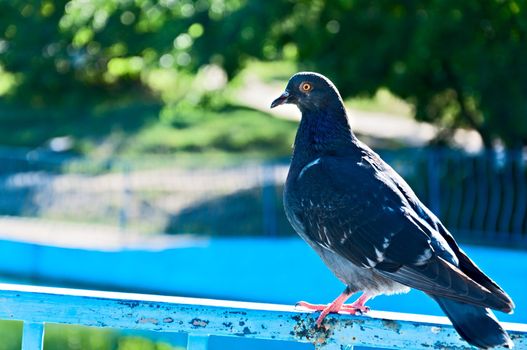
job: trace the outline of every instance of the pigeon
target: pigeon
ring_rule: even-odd
[[[513,343],[490,309],[511,313],[515,304],[502,288],[480,270],[459,246],[451,234],[437,217],[423,204],[402,177],[365,144],[358,140],[351,129],[342,99],[335,85],[323,75],[312,72],[300,72],[291,77],[284,92],[272,102],[271,108],[287,103],[297,105],[302,115],[294,143],[293,155],[284,190],[284,205],[287,218],[295,230],[316,252],[337,278],[347,285],[342,294],[329,305],[317,305],[301,301],[298,305],[321,313],[315,324],[320,327],[328,314],[343,311],[355,314],[368,312],[366,301],[378,295],[408,292],[412,288],[423,291],[437,302],[462,338],[472,345],[485,349],[497,346],[513,347]],[[343,304],[351,295],[362,291],[361,296],[350,305]]]

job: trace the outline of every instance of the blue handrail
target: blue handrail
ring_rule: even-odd
[[[187,349],[192,350],[207,350],[209,335],[227,336],[311,343],[323,350],[351,349],[356,346],[397,349],[471,348],[462,341],[446,318],[442,317],[372,311],[367,316],[331,315],[327,318],[322,329],[315,329],[313,315],[298,310],[291,306],[242,302],[96,291],[4,284],[0,284],[0,319],[20,320],[24,322],[22,350],[41,350],[45,323],[71,324],[88,326],[146,330],[165,332],[184,332],[189,334]],[[527,348],[527,324],[504,323],[519,350]]]

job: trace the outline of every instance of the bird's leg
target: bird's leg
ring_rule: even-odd
[[[332,303],[327,305],[319,304],[312,304],[302,301],[297,303],[296,306],[300,306],[314,311],[321,311],[321,313],[315,322],[319,328],[325,317],[330,313],[337,313],[341,310],[344,303],[352,294],[348,286]]]
[[[372,297],[368,294],[364,292],[356,301],[351,304],[342,306],[341,311],[344,311],[349,312],[353,314],[360,313],[364,313],[369,312],[370,308],[364,304]]]

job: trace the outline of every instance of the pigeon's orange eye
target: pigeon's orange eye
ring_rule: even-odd
[[[312,86],[311,84],[307,82],[304,82],[300,84],[300,90],[303,92],[310,92],[308,91],[312,90]]]

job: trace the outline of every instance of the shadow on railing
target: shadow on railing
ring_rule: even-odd
[[[317,331],[314,326],[314,319],[311,314],[299,311],[290,306],[241,302],[122,293],[4,284],[0,284],[0,319],[20,320],[24,322],[22,350],[42,349],[45,323],[71,324],[95,327],[107,327],[119,329],[132,329],[165,332],[183,332],[188,334],[187,350],[208,350],[209,336],[239,337],[280,341],[289,341],[314,344],[317,349],[330,350],[353,349],[354,346],[391,349],[470,349],[468,345],[461,340],[446,318],[441,317],[371,311],[367,316],[332,315],[327,318],[323,327]],[[522,324],[504,323],[518,349],[527,349],[527,325]]]

